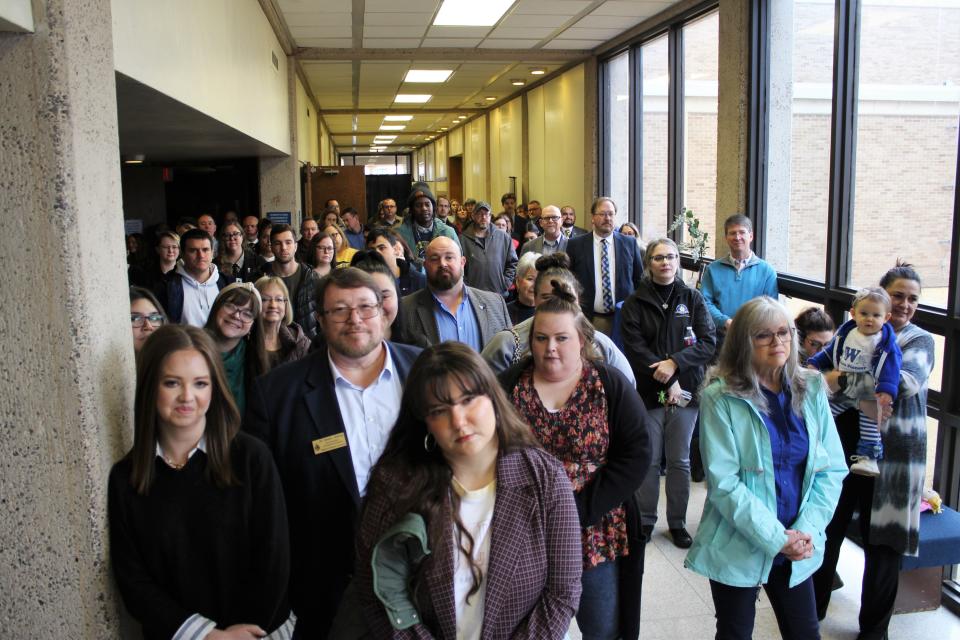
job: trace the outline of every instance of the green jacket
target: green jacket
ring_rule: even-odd
[[[773,560],[787,541],[784,526],[777,520],[775,479],[769,433],[758,410],[750,401],[728,394],[722,380],[715,380],[702,391],[700,399],[701,451],[706,472],[708,493],[697,534],[684,565],[698,573],[723,584],[740,587],[759,586],[767,581]],[[793,563],[790,586],[795,586],[813,574],[822,563],[826,528],[833,516],[847,469],[842,448],[827,401],[825,383],[821,375],[800,371],[809,380],[802,411],[810,446],[803,479],[799,515],[790,528],[812,535],[814,553],[811,558]]]

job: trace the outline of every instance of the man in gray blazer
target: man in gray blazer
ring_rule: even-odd
[[[430,346],[446,340],[458,340],[479,351],[497,332],[512,327],[504,299],[501,295],[468,287],[463,283],[463,272],[465,261],[459,245],[451,239],[441,236],[433,239],[425,250],[425,265],[427,277],[427,287],[403,298],[402,302],[404,314],[411,332],[424,338],[423,342]]]
[[[520,255],[531,252],[547,255],[557,252],[565,252],[568,239],[562,232],[561,222],[562,218],[560,209],[553,205],[549,205],[544,208],[539,221],[543,233],[538,237],[528,241],[521,248]]]

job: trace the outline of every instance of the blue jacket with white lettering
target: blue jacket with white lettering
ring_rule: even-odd
[[[883,325],[881,339],[873,357],[873,376],[876,381],[875,391],[879,393],[883,392],[889,394],[895,401],[898,392],[902,359],[902,353],[897,343],[896,334],[892,326],[888,322]],[[856,321],[851,319],[842,325],[833,339],[818,353],[809,359],[807,363],[821,371],[837,369],[846,338],[850,331],[856,327]]]
[[[667,309],[662,308],[666,301],[659,297],[650,280],[645,277],[638,288],[625,301],[621,310],[621,329],[624,346],[623,350],[635,374],[638,391],[648,409],[661,407],[657,395],[678,380],[682,389],[691,392],[695,403],[697,392],[703,380],[705,368],[716,348],[716,333],[713,321],[700,292],[687,286],[679,277],[675,280],[672,291],[666,300]],[[669,358],[677,364],[677,371],[666,384],[659,383],[653,377],[650,365]],[[684,337],[688,327],[692,327],[697,340],[693,345],[685,346]]]

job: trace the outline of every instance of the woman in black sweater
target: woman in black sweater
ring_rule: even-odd
[[[109,519],[113,570],[126,607],[142,625],[145,639],[202,638],[209,640],[251,638],[290,638],[293,628],[287,597],[289,558],[287,519],[280,481],[270,453],[258,440],[238,431],[240,416],[227,390],[223,366],[211,338],[198,328],[171,324],[157,329],[140,351],[135,402],[134,448],[111,470],[109,482]]]

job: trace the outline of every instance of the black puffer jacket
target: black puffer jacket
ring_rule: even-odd
[[[687,286],[678,278],[664,310],[653,284],[645,278],[637,290],[628,297],[621,310],[621,328],[625,354],[635,374],[638,390],[648,409],[659,407],[658,394],[678,380],[682,389],[692,393],[696,403],[696,394],[702,382],[706,365],[715,351],[716,343],[715,327],[700,292]],[[678,365],[677,371],[667,384],[661,384],[654,379],[649,365],[670,358]],[[698,342],[691,346],[685,346],[684,337],[688,327],[692,327]]]

